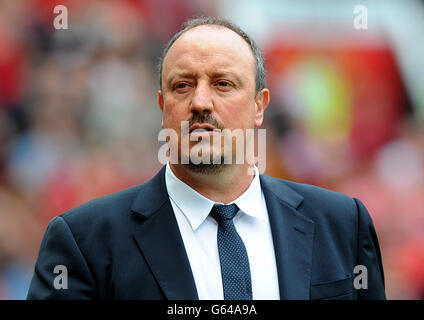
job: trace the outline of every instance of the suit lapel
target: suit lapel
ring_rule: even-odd
[[[280,299],[289,299],[304,300],[310,298],[310,290],[312,255],[314,227],[314,222],[300,213],[297,209],[303,201],[303,197],[293,190],[280,180],[265,175],[261,175],[261,184],[265,198],[271,226],[272,237],[274,244],[280,291]]]
[[[141,251],[153,274],[167,299],[174,300],[197,300],[198,298],[194,280],[189,262],[179,230],[177,222],[167,192],[165,184],[165,167],[151,180],[143,186],[138,196],[134,201],[132,205],[132,211],[144,221],[137,225],[134,237]]]

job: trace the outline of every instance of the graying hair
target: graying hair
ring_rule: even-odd
[[[239,27],[233,23],[225,19],[212,17],[206,17],[202,16],[187,20],[183,25],[182,29],[174,35],[164,48],[158,64],[159,78],[160,89],[162,90],[162,80],[163,62],[168,52],[177,39],[183,34],[189,30],[202,25],[213,25],[225,27],[235,32],[246,41],[249,45],[255,58],[256,66],[255,86],[256,94],[262,89],[266,88],[266,74],[264,60],[261,51],[252,38]]]

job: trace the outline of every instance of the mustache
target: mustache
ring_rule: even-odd
[[[192,117],[188,120],[189,122],[189,127],[197,123],[202,124],[208,123],[218,129],[223,130],[225,129],[225,126],[214,117],[210,114],[204,114],[194,113]]]

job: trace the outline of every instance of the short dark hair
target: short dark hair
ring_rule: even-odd
[[[187,31],[196,27],[204,25],[212,25],[225,27],[235,32],[246,41],[249,45],[255,58],[256,66],[255,89],[257,93],[266,87],[266,74],[264,60],[261,52],[259,48],[252,38],[238,26],[228,20],[220,18],[200,16],[202,17],[197,17],[187,20],[183,25],[182,29],[174,35],[164,48],[161,56],[158,65],[160,88],[162,91],[162,73],[164,60],[169,50],[178,38]]]

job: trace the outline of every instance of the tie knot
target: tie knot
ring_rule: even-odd
[[[217,205],[212,207],[210,214],[218,223],[225,220],[232,220],[239,210],[238,206],[236,204],[233,204],[229,205]]]

